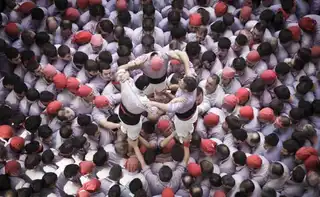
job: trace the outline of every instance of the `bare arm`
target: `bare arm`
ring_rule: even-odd
[[[120,124],[107,121],[106,119],[99,121],[99,124],[103,127],[107,129],[111,129],[111,130],[115,129],[120,128]]]
[[[189,147],[184,146],[184,157],[183,161],[187,166],[190,156],[190,151]]]
[[[143,65],[147,60],[148,59],[146,55],[142,55],[140,56],[134,60],[131,61],[126,64],[123,65],[118,68],[118,69],[122,69],[126,70],[135,68],[139,68],[139,67],[143,66]]]
[[[163,148],[169,143],[172,138],[173,140],[174,134],[173,132],[171,135],[166,138],[160,143],[160,147]]]
[[[147,140],[140,136],[138,137],[140,138],[138,138],[141,143],[147,148],[154,148]]]
[[[170,57],[176,59],[181,60],[184,65],[185,69],[186,76],[187,75],[188,75],[190,70],[189,69],[189,58],[186,52],[181,51],[177,50],[171,50],[173,51],[169,51],[168,54]]]

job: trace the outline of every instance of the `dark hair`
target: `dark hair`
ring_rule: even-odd
[[[12,47],[7,47],[5,51],[4,51],[6,56],[7,56],[8,59],[13,59],[18,57],[19,56],[19,52],[16,48]]]
[[[72,22],[69,20],[62,20],[60,23],[60,28],[63,30],[68,30],[66,29],[72,30]]]
[[[56,57],[57,55],[57,51],[56,47],[52,44],[48,42],[49,43],[46,43],[44,44],[42,50],[43,48],[43,53],[45,56],[52,57]]]
[[[230,49],[231,43],[231,42],[228,38],[224,37],[220,37],[222,38],[219,38],[218,43],[218,47],[221,49]]]
[[[225,31],[227,27],[223,21],[219,20],[217,21],[216,21],[210,26],[210,30],[213,32],[220,33],[221,35],[224,31],[225,33]]]
[[[269,145],[274,147],[277,146],[277,145],[279,141],[279,137],[274,133],[272,133],[266,136],[265,137],[265,143]]]
[[[30,185],[32,189],[32,192],[35,193],[40,193],[41,189],[42,191],[43,183],[41,179],[36,179],[38,180],[33,180]]]
[[[10,75],[5,75],[2,81],[2,83],[4,86],[9,85],[13,85],[13,86],[18,82],[20,82],[20,78],[16,75],[14,74]]]
[[[119,185],[117,184],[113,185],[109,190],[108,193],[108,197],[120,197],[121,193],[121,190]]]
[[[248,43],[248,40],[246,36],[242,34],[239,34],[236,38],[235,42],[239,44],[237,45],[244,46]]]
[[[142,10],[144,15],[151,16],[153,16],[155,13],[155,6],[154,8],[153,4],[144,4]]]
[[[36,32],[35,39],[35,43],[39,46],[45,45],[44,44],[49,42],[50,40],[50,35],[49,37],[48,33],[44,32],[38,32],[37,34]]]
[[[293,139],[289,139],[283,142],[283,148],[287,150],[289,153],[289,154],[292,153],[294,154],[300,147],[298,143],[294,140]]]
[[[203,195],[203,191],[200,185],[195,184],[191,186],[190,191],[190,195],[193,197],[202,197]]]
[[[215,61],[216,59],[216,55],[213,51],[209,50],[205,52],[204,52],[201,57],[201,60],[202,62],[205,61],[211,62],[210,63]]]
[[[35,116],[29,116],[25,121],[24,126],[26,130],[32,133],[35,133],[38,128],[40,127],[42,119],[41,116],[37,115],[33,115]]]
[[[60,10],[64,10],[68,8],[68,1],[66,0],[55,0],[54,3],[57,9]]]
[[[67,178],[71,178],[77,175],[80,170],[80,167],[78,165],[74,164],[70,164],[66,166],[63,173],[65,174],[63,175]]]
[[[284,168],[283,168],[282,164],[281,164],[278,162],[273,162],[271,165],[271,173],[277,175],[278,177],[282,176],[284,172]]]
[[[201,16],[201,24],[204,25],[208,25],[210,21],[210,14],[206,9],[202,8],[198,8],[197,13],[199,13]]]
[[[105,32],[110,33],[113,31],[114,27],[113,23],[109,20],[103,20],[98,23],[100,28]]]
[[[183,27],[179,26],[178,26],[174,28],[170,31],[172,39],[180,39],[184,37],[185,37],[187,32],[186,31]]]
[[[51,136],[53,132],[51,128],[46,124],[45,125],[41,125],[38,129],[38,133],[39,137],[46,139],[47,138]]]
[[[24,162],[24,165],[26,169],[32,169],[39,165],[41,161],[41,156],[38,154],[32,153],[34,154],[28,154]]]
[[[103,166],[105,164],[109,157],[108,156],[107,152],[101,147],[99,147],[97,152],[94,154],[93,159],[93,163],[97,166]]]
[[[43,164],[51,164],[54,159],[54,154],[51,149],[48,149],[44,151],[41,156],[42,160],[41,158]]]
[[[15,93],[20,94],[26,93],[28,90],[28,88],[25,83],[24,83],[20,81],[20,82],[15,83],[14,85],[14,89],[13,89]]]
[[[295,4],[293,0],[280,0],[281,6],[283,10],[287,13],[291,13],[292,12],[292,8],[293,8]]]
[[[89,12],[91,16],[96,17],[104,17],[105,15],[105,8],[100,4],[95,4],[97,5],[93,5],[89,7]]]
[[[47,173],[45,173],[42,178],[43,184],[43,185],[45,188],[55,184],[58,178],[56,174],[57,173],[49,172]]]
[[[234,22],[234,16],[232,14],[228,13],[227,13],[223,15],[223,22],[224,22],[226,26],[231,26]]]
[[[297,51],[299,52],[297,53],[299,58],[305,62],[309,62],[311,59],[311,49],[307,48],[301,48]]]
[[[84,65],[85,70],[89,71],[87,72],[93,71],[97,71],[99,70],[99,66],[97,62],[93,60],[89,59],[88,59]]]
[[[242,192],[246,192],[244,193],[249,194],[253,192],[255,188],[255,186],[253,182],[250,180],[249,179],[242,181],[242,183],[240,185],[240,191]]]
[[[304,182],[303,181],[304,179],[306,174],[305,170],[300,166],[295,167],[292,171],[292,180],[293,180],[298,183]]]
[[[234,138],[238,139],[236,140],[244,141],[246,140],[248,136],[246,131],[242,129],[234,129],[236,130],[232,130],[232,134]]]
[[[90,124],[91,122],[91,117],[89,115],[83,114],[79,114],[77,118],[77,122],[80,126],[84,127],[82,126],[86,126]]]
[[[154,19],[150,18],[147,18],[143,19],[142,23],[142,27],[144,31],[153,31],[155,26],[155,23]]]
[[[240,129],[242,125],[241,122],[238,117],[233,115],[228,115],[230,116],[227,116],[225,120],[227,124],[229,129],[233,130]]]
[[[40,21],[44,19],[45,15],[43,10],[39,7],[36,7],[32,9],[31,12],[31,16],[32,20],[36,20]]]
[[[42,91],[40,94],[39,100],[42,102],[49,102],[54,100],[55,95],[51,92],[44,90],[46,91]]]
[[[60,45],[57,52],[60,57],[64,57],[69,54],[71,53],[69,46],[65,45],[61,45],[61,47]]]
[[[188,42],[186,46],[186,52],[190,59],[191,58],[199,55],[201,51],[201,48],[198,42]]]
[[[237,71],[243,71],[246,67],[247,66],[246,63],[245,59],[242,57],[238,57],[234,58],[234,59],[232,63],[232,67]]]
[[[271,24],[274,20],[275,15],[273,11],[269,9],[265,9],[267,10],[262,11],[259,18],[261,22],[262,21],[263,21],[268,24]]]
[[[89,123],[91,124],[86,125],[84,129],[85,133],[90,136],[94,136],[95,134],[98,130],[98,126],[94,123]]]
[[[278,63],[275,69],[275,72],[279,75],[285,75],[289,73],[291,68],[288,64],[284,62],[279,62],[281,63]]]
[[[123,57],[130,56],[131,52],[131,51],[128,47],[124,45],[120,45],[117,50],[117,53],[119,57]]]
[[[281,100],[287,100],[289,99],[291,94],[287,86],[283,85],[279,85],[281,86],[276,86],[278,87],[274,88],[274,92],[278,99],[279,98]]]
[[[152,149],[148,148],[144,154],[144,159],[147,165],[149,165],[155,162],[156,157],[156,153],[154,149]]]
[[[242,166],[246,165],[246,158],[247,158],[246,154],[242,151],[237,151],[233,153],[232,156],[235,163]]]
[[[141,44],[144,46],[150,46],[154,45],[155,41],[154,37],[148,34],[147,34],[143,36],[141,40]]]
[[[273,50],[271,44],[268,42],[263,42],[258,46],[257,50],[260,56],[263,57],[271,55]]]
[[[219,174],[213,173],[212,173],[209,178],[209,183],[210,181],[211,186],[216,187],[220,187],[222,186],[222,182],[221,177]]]
[[[185,89],[189,92],[194,92],[192,91],[196,90],[197,86],[197,81],[194,77],[186,76],[183,78],[183,82],[185,83]]]
[[[224,175],[221,180],[223,186],[224,185],[225,185],[231,188],[233,188],[235,185],[235,181],[233,177],[231,176],[233,175]]]
[[[65,139],[70,137],[72,134],[72,129],[70,125],[67,124],[62,126],[61,127],[59,131],[60,136]]]
[[[171,179],[173,175],[171,168],[165,165],[164,165],[160,168],[159,173],[159,179],[163,182],[169,182]]]
[[[279,36],[279,40],[281,44],[284,44],[289,42],[293,40],[293,36],[292,32],[288,29],[284,29],[280,31]]]
[[[99,56],[99,61],[102,62],[104,62],[108,64],[111,64],[113,60],[112,55],[109,51],[103,51],[99,53],[98,58]],[[126,37],[122,38],[125,39],[125,38]]]
[[[172,148],[171,152],[171,156],[173,160],[178,162],[182,162],[182,161],[184,157],[184,151],[183,147],[179,144],[175,144]]]
[[[122,11],[118,11],[118,13],[117,17],[119,22],[123,25],[128,25],[131,21],[132,20],[130,12],[127,10],[120,10]]]
[[[168,18],[168,22],[174,25],[178,25],[180,24],[181,16],[180,12],[175,10],[173,10],[169,12],[167,18]]]
[[[31,50],[25,50],[20,53],[22,63],[27,63],[35,58],[35,53]]]
[[[131,193],[136,194],[134,193],[140,189],[143,189],[143,185],[140,179],[138,178],[136,178],[132,180],[129,184],[129,189]]]

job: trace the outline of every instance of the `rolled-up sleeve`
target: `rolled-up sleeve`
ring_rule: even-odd
[[[174,113],[178,110],[182,108],[184,105],[184,103],[182,102],[176,102],[174,103],[169,103],[168,106],[169,104],[168,108],[168,112],[170,113]]]

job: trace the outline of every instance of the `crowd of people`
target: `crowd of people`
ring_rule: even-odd
[[[107,197],[305,197],[320,197],[320,191],[320,133],[320,0],[121,0],[2,0],[0,4],[0,141],[0,196],[9,197]]]

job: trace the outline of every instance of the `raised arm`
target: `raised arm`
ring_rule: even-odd
[[[142,66],[143,66],[144,63],[148,60],[148,56],[146,55],[142,55],[136,58],[136,59],[131,61],[126,64],[123,65],[118,68],[118,69],[122,69],[126,70],[131,69],[138,68]]]
[[[188,75],[190,71],[189,61],[189,57],[188,57],[187,53],[179,50],[172,50],[167,53],[171,58],[180,60],[184,64],[185,70],[185,74]]]

